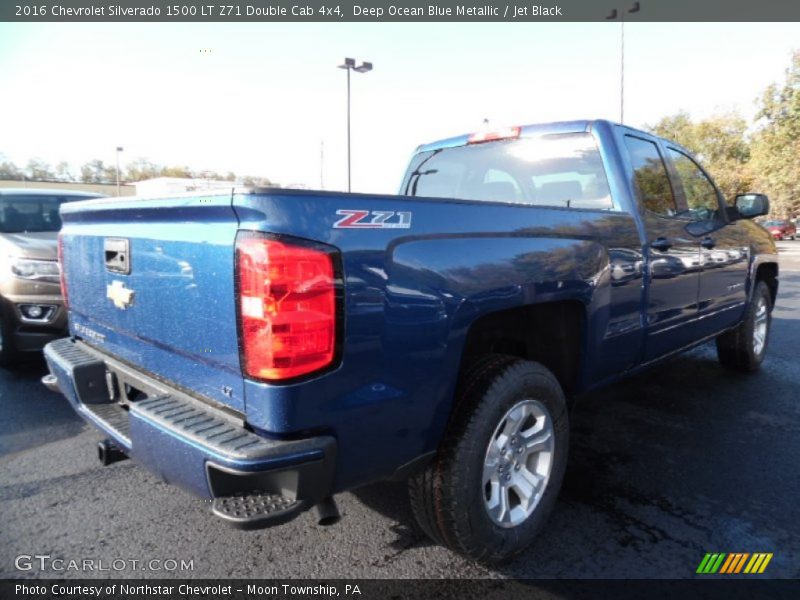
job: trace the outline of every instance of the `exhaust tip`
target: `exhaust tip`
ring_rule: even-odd
[[[315,508],[317,514],[318,524],[321,526],[330,526],[338,523],[341,518],[338,508],[333,497],[329,496],[316,505]]]
[[[98,458],[102,465],[105,466],[128,459],[128,455],[112,441],[108,439],[98,442],[97,450],[98,454]]]
[[[53,392],[59,392],[58,383],[56,376],[51,373],[51,374],[46,375],[41,378],[41,383],[49,390]]]

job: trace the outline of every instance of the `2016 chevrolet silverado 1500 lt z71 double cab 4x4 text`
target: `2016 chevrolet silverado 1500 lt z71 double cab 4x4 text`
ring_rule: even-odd
[[[64,206],[60,245],[72,337],[48,344],[46,385],[61,390],[81,415],[107,435],[99,453],[108,461],[130,455],[169,481],[212,499],[212,513],[239,526],[256,528],[281,523],[316,505],[324,521],[338,516],[331,495],[380,479],[408,479],[414,514],[431,538],[471,557],[491,563],[521,551],[541,528],[555,501],[565,469],[569,436],[567,398],[618,379],[714,337],[722,364],[735,370],[754,371],[764,359],[778,282],[777,254],[771,235],[748,218],[767,213],[767,197],[748,193],[728,207],[712,180],[684,148],[642,132],[604,121],[581,121],[522,127],[453,138],[419,147],[396,196],[271,189],[153,199],[92,200]]]

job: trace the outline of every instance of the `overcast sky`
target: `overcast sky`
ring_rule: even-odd
[[[320,185],[320,144],[324,143],[323,177],[325,189],[343,189],[346,184],[345,72],[335,68],[346,55],[374,62],[374,72],[352,75],[353,191],[395,192],[410,154],[418,144],[479,129],[485,117],[496,126],[582,118],[619,119],[619,23],[588,24],[209,24],[0,24],[0,153],[21,165],[34,156],[53,163],[66,159],[74,168],[95,157],[113,164],[115,146],[124,146],[123,163],[140,156],[158,163],[266,176],[282,184]],[[781,80],[793,48],[800,48],[800,24],[629,24],[625,26],[626,55],[625,122],[638,127],[684,108],[698,118],[718,111],[737,110],[751,118],[755,99],[770,82]]]

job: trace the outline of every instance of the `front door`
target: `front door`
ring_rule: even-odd
[[[699,284],[697,338],[710,336],[739,322],[745,309],[749,254],[748,234],[741,223],[729,223],[727,217],[723,198],[710,178],[690,155],[681,149],[667,146],[667,156],[682,192],[688,209],[685,215],[694,222],[687,230],[694,231],[701,246],[702,267]]]

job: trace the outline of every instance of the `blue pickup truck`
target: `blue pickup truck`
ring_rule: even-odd
[[[648,367],[683,350],[714,339],[722,366],[742,371],[755,371],[764,359],[778,283],[778,258],[771,235],[750,219],[768,213],[768,198],[748,193],[727,203],[710,177],[685,148],[641,131],[603,120],[553,123],[479,132],[420,146],[412,157],[398,195],[349,194],[299,190],[249,189],[151,199],[102,199],[65,204],[59,245],[71,336],[46,346],[47,386],[64,394],[79,414],[105,434],[98,453],[105,464],[131,456],[166,480],[211,500],[211,513],[244,529],[276,525],[314,507],[322,524],[339,519],[333,495],[376,480],[407,480],[413,511],[422,529],[436,541],[478,561],[497,562],[523,550],[543,526],[555,502],[567,463],[570,399]]]

